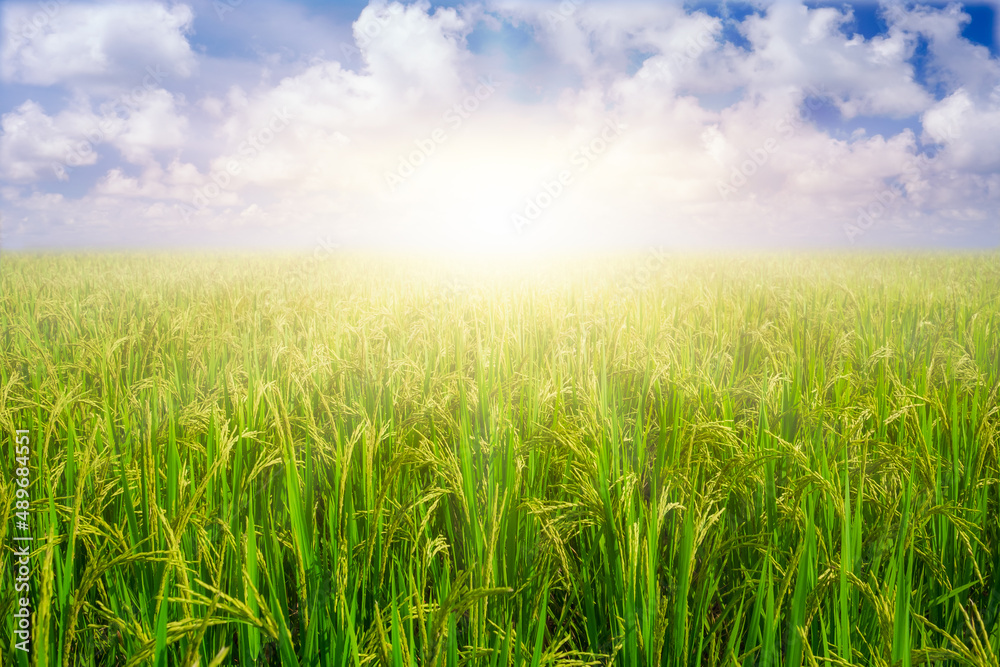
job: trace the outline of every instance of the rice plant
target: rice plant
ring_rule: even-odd
[[[302,273],[297,257],[103,254],[5,254],[0,262],[0,412],[6,475],[0,480],[3,664],[23,665],[581,666],[1000,665],[1000,256],[984,254],[677,256],[656,272],[637,273],[642,257],[576,257],[535,265],[495,266],[346,254]],[[12,533],[14,434],[20,428],[32,437],[31,485],[33,643],[31,653],[14,650]]]

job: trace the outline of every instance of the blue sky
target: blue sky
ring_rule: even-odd
[[[51,2],[0,4],[0,207],[3,247],[162,246],[223,247],[420,246],[461,252],[654,244],[681,247],[996,246],[1000,241],[1000,63],[995,4],[792,2],[637,2],[495,0],[486,2],[265,2],[257,0],[103,3]]]

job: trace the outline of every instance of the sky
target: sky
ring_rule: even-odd
[[[532,249],[688,248],[995,247],[1000,244],[1000,27],[995,4],[794,2],[653,2],[596,0],[448,2],[274,2],[262,0],[196,0],[192,2],[79,2],[0,3],[0,246],[7,249],[133,247],[324,249],[350,247],[498,252]]]

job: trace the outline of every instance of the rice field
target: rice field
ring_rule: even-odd
[[[0,260],[0,414],[4,463],[0,489],[2,660],[3,665],[568,666],[1000,665],[1000,257],[996,253],[673,256],[651,266],[648,256],[570,258],[502,267],[380,256],[338,255],[303,269],[301,257],[6,253]],[[30,435],[32,651],[15,650],[15,432]]]

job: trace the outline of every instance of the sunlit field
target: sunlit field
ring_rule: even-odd
[[[507,264],[329,254],[323,261],[268,256],[5,254],[0,264],[0,410],[5,475],[0,480],[3,664],[30,664],[14,642],[15,431],[26,430],[32,439],[30,521],[33,543],[33,665],[583,666],[1000,665],[1000,256],[993,254],[861,254],[687,256],[640,254]]]

